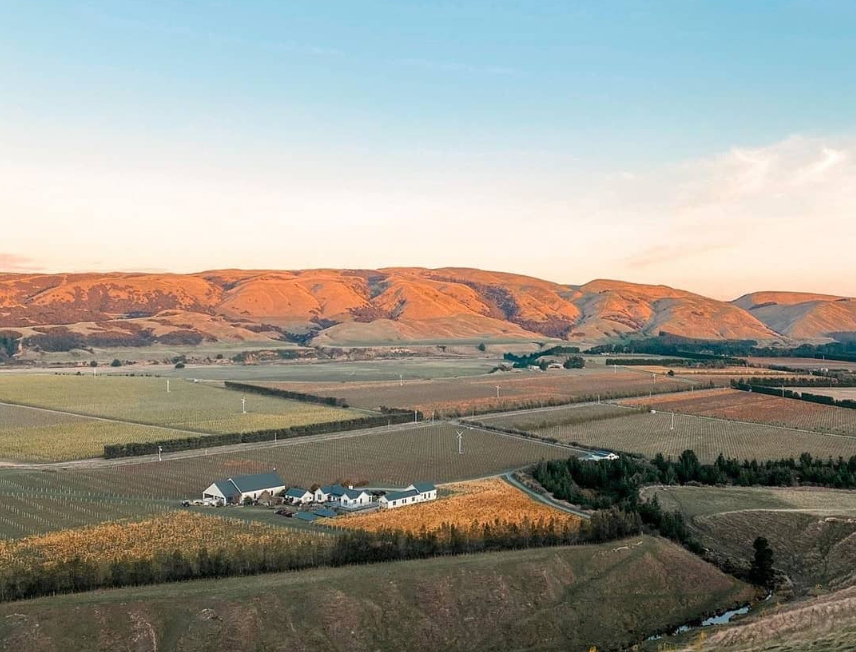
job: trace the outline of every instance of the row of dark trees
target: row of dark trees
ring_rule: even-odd
[[[155,454],[159,451],[168,452],[206,448],[234,444],[270,441],[336,432],[381,427],[390,424],[400,424],[412,421],[415,415],[411,412],[392,411],[379,415],[372,415],[350,420],[307,424],[288,428],[268,429],[242,433],[230,433],[194,436],[148,442],[134,442],[104,445],[104,457],[108,459]],[[422,415],[417,413],[421,421]]]
[[[760,384],[755,384],[755,380],[749,382],[731,380],[732,388],[744,391],[760,393],[785,398],[805,401],[819,404],[852,409],[856,409],[856,400],[846,399],[836,399],[831,396],[789,390],[782,384],[775,386],[771,384],[764,385]]]
[[[441,556],[609,541],[640,533],[641,525],[638,515],[614,509],[594,514],[591,520],[577,526],[552,520],[528,521],[513,523],[501,521],[464,527],[445,524],[436,531],[414,533],[392,530],[375,532],[353,531],[330,537],[330,544],[281,542],[261,546],[249,544],[230,549],[201,547],[191,550],[177,549],[134,560],[122,559],[109,562],[75,557],[66,561],[35,564],[30,560],[14,560],[0,572],[0,600],[6,601],[103,588],[287,571],[324,566],[337,566],[420,559]]]

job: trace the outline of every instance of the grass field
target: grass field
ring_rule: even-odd
[[[361,412],[257,395],[246,395],[246,414],[242,413],[242,394],[208,384],[173,379],[167,392],[166,380],[153,378],[18,374],[0,376],[0,401],[63,412],[53,413],[19,407],[0,407],[0,458],[21,461],[62,461],[103,455],[103,445],[133,442],[145,442],[186,437],[189,431],[202,434],[245,432],[359,418]],[[75,415],[104,418],[112,421],[81,418]]]
[[[646,405],[658,410],[733,420],[759,423],[824,432],[856,436],[856,410],[779,397],[759,393],[727,389],[720,389],[669,396],[665,395],[650,398],[623,400],[623,405]],[[826,394],[826,390],[811,389],[812,393]],[[852,390],[852,396],[856,397],[856,390]]]
[[[81,649],[97,652],[127,648],[129,639],[141,641],[134,649],[167,652],[201,652],[209,650],[311,650],[321,652],[352,650],[436,652],[476,652],[507,649],[576,652],[625,648],[653,633],[743,601],[751,595],[751,589],[663,539],[640,537],[608,544],[495,553],[205,581],[200,581],[59,596],[0,606],[0,647],[30,652]]]
[[[416,534],[423,530],[431,532],[446,524],[466,529],[474,525],[491,524],[498,520],[510,523],[535,523],[539,521],[576,524],[577,518],[534,500],[524,493],[498,478],[444,485],[443,489],[450,490],[451,494],[434,501],[366,514],[337,519],[335,525],[341,527],[374,531],[384,529],[401,529]]]
[[[62,461],[102,455],[105,444],[152,441],[183,437],[184,433],[166,428],[155,428],[136,424],[114,422],[17,406],[0,405],[0,459],[24,462],[41,462]]]
[[[262,383],[265,385],[346,399],[349,405],[372,409],[382,406],[418,409],[429,415],[433,410],[438,415],[465,415],[472,411],[479,412],[596,399],[599,394],[604,399],[680,390],[690,385],[691,381],[651,375],[636,371],[616,370],[600,367],[591,369],[551,371],[547,372],[527,371],[496,373],[490,375],[426,381],[379,382],[301,383]]]
[[[144,373],[166,378],[180,378],[210,380],[309,382],[368,381],[397,381],[401,375],[404,379],[426,379],[487,374],[501,362],[501,358],[473,357],[415,357],[411,358],[356,361],[330,361],[253,364],[210,364],[200,365],[188,364],[184,369],[176,369],[171,365],[136,365],[131,367],[109,368],[99,368],[98,373],[115,375],[131,373]]]
[[[727,457],[763,460],[797,457],[804,452],[823,458],[856,455],[856,437],[807,432],[760,424],[746,423],[679,414],[674,415],[674,431],[671,413],[631,413],[626,416],[560,425],[550,422],[553,410],[543,412],[549,423],[544,427],[536,427],[527,431],[536,436],[553,439],[562,442],[652,456],[659,453],[676,458],[686,449],[694,450],[702,462],[713,462],[720,452]],[[522,417],[531,422],[539,418],[534,412]],[[513,423],[517,417],[510,417],[505,423]],[[497,426],[496,420],[484,421]]]

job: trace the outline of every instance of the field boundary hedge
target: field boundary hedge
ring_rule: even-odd
[[[109,444],[104,446],[104,457],[108,459],[157,454],[160,448],[162,452],[173,452],[245,443],[251,443],[303,437],[312,435],[372,428],[395,424],[410,423],[414,418],[414,412],[387,409],[383,414],[348,420],[309,424],[287,428],[269,429],[240,433],[213,434],[146,442],[132,442],[120,444]],[[418,420],[422,420],[422,413],[417,413]]]
[[[343,398],[327,397],[277,388],[268,387],[246,383],[231,381],[225,381],[224,386],[226,389],[299,401],[336,407],[340,407],[344,408],[348,407],[347,401]]]
[[[845,399],[839,400],[829,396],[814,394],[806,392],[796,392],[788,389],[757,385],[741,382],[734,382],[731,386],[735,389],[743,391],[759,393],[778,397],[805,401],[825,405],[850,409],[856,409],[856,400]]]

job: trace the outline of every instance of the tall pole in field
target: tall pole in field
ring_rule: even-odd
[[[501,386],[498,385],[494,388],[496,388],[496,397],[499,398],[500,396]]]
[[[418,421],[418,410],[414,410],[414,423],[417,423]]]
[[[400,386],[403,386],[403,375],[401,374],[399,374],[399,382]]]
[[[159,462],[162,461],[162,451],[163,449],[161,445],[158,445],[158,460]]]
[[[672,430],[672,432],[675,428],[675,416],[674,411],[671,415],[671,419],[670,430]]]
[[[246,414],[246,398],[244,397],[243,396],[241,400],[242,404],[242,414]]]
[[[167,379],[166,384],[166,389],[167,393],[170,393],[170,381],[171,380]]]
[[[463,432],[461,431],[456,431],[457,432],[458,448],[458,454],[462,454],[462,442]]]

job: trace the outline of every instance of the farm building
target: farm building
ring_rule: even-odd
[[[275,495],[285,490],[285,484],[279,475],[275,472],[238,476],[214,482],[203,493],[203,500],[223,504],[239,504],[248,498],[255,500],[261,497],[264,492]]]
[[[437,498],[437,489],[432,483],[417,483],[411,485],[402,491],[389,493],[379,499],[380,507],[384,509],[390,509],[412,504],[434,500]]]
[[[302,504],[314,502],[314,494],[311,492],[305,489],[297,487],[292,487],[285,492],[285,498],[287,502],[294,504],[302,503]]]
[[[338,501],[341,506],[348,508],[358,507],[364,505],[368,505],[372,499],[371,494],[363,490],[359,490],[347,489]]]
[[[345,487],[340,484],[334,484],[320,487],[315,490],[314,495],[314,500],[319,503],[328,502],[339,502],[341,498],[345,493],[347,491]]]

